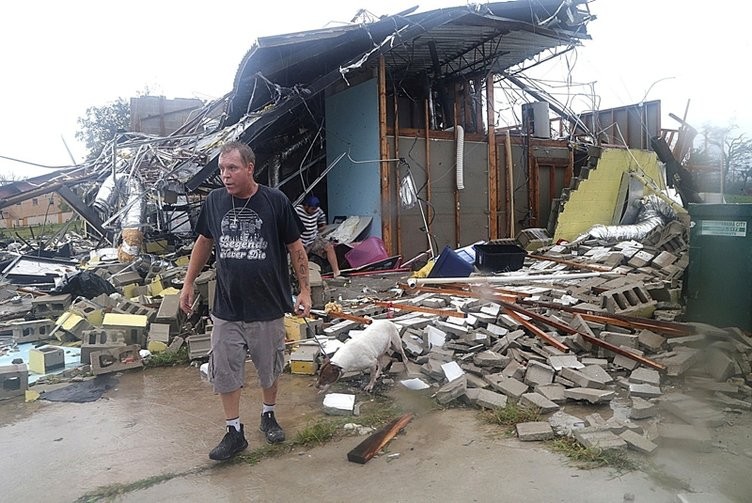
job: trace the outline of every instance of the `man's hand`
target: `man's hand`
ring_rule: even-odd
[[[295,315],[307,317],[310,313],[312,305],[311,297],[310,292],[304,291],[299,294],[296,299],[295,304]]]
[[[185,283],[181,291],[180,296],[180,307],[183,312],[190,316],[191,314],[195,296],[193,283]]]

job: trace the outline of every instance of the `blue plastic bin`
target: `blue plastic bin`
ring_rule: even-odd
[[[452,248],[447,245],[443,250],[437,259],[431,271],[428,276],[429,278],[464,277],[468,277],[473,271],[473,266],[461,258]]]

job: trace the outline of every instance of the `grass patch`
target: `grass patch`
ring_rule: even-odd
[[[183,346],[176,352],[165,352],[153,354],[143,363],[146,368],[169,367],[189,363],[189,355],[187,346]]]
[[[626,450],[618,449],[614,449],[604,450],[584,447],[576,439],[569,437],[559,437],[550,443],[552,450],[559,453],[563,454],[574,462],[578,467],[586,469],[601,467],[609,467],[615,469],[620,472],[626,472],[635,470],[639,468],[639,464],[627,454]]]
[[[180,473],[170,473],[157,475],[126,484],[113,484],[100,487],[78,498],[74,503],[92,503],[105,500],[110,501],[118,497],[130,492],[148,488],[153,486],[175,478],[194,474],[204,470],[202,469],[194,469]]]
[[[251,465],[255,465],[264,459],[271,458],[289,452],[292,447],[288,442],[284,444],[266,444],[249,451],[246,451],[233,457],[230,462],[236,463],[239,462],[243,462]]]
[[[298,431],[291,443],[292,446],[303,446],[308,447],[323,444],[333,439],[341,425],[339,421],[327,420],[322,419],[315,422]]]
[[[542,416],[539,408],[522,406],[515,403],[510,403],[503,407],[481,411],[481,417],[488,423],[499,425],[511,430],[519,423],[540,421]]]

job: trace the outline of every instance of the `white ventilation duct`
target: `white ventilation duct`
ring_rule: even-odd
[[[457,125],[456,143],[456,185],[458,191],[464,189],[464,129],[461,125]]]

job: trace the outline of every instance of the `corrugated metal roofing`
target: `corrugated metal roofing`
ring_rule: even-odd
[[[423,73],[435,79],[451,76],[503,71],[547,49],[574,43],[588,36],[585,28],[589,16],[575,9],[585,0],[523,0],[434,10],[421,13],[390,16],[373,23],[323,29],[261,38],[244,58],[236,75],[234,89],[226,124],[232,124],[248,112],[264,107],[280,89],[306,86],[328,72],[355,64],[370,67],[377,63],[376,53],[385,54],[387,66],[391,73],[405,72],[416,75]],[[436,71],[431,50],[435,50],[440,70]]]

